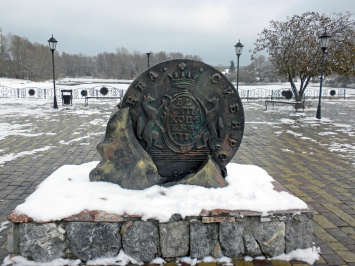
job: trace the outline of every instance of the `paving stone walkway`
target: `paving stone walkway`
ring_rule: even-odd
[[[258,165],[263,168],[275,179],[314,208],[314,243],[321,248],[321,259],[314,264],[319,265],[355,265],[355,109],[355,101],[349,100],[324,100],[322,104],[322,120],[314,119],[317,102],[309,102],[305,113],[295,114],[292,106],[276,106],[274,111],[269,107],[265,113],[264,101],[243,101],[246,123],[242,145],[233,160],[238,163]],[[46,108],[29,105],[28,112],[5,114],[0,119],[0,124],[12,128],[11,135],[0,137],[0,223],[4,222],[13,209],[35,190],[37,185],[62,165],[71,164],[80,164],[101,159],[96,150],[96,146],[105,129],[114,102],[98,103],[93,102],[85,108],[84,103],[74,102],[73,107],[52,110],[49,102]],[[261,261],[254,260],[253,262],[237,261],[235,265],[308,265],[303,262]],[[6,237],[8,228],[0,232],[0,262],[8,255],[6,248]]]

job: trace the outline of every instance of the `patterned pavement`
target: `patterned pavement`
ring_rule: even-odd
[[[246,124],[242,144],[234,159],[236,163],[258,165],[264,169],[275,179],[314,208],[314,243],[321,248],[321,259],[314,264],[319,265],[355,265],[355,118],[354,114],[355,100],[323,100],[322,105],[322,120],[315,119],[317,102],[308,102],[305,113],[296,114],[291,106],[275,106],[275,110],[269,107],[265,113],[264,101],[259,101],[243,101]],[[85,108],[84,103],[78,101],[68,108],[61,107],[56,111],[52,110],[50,102],[44,106],[28,105],[28,111],[1,115],[0,124],[12,129],[10,135],[0,137],[0,158],[4,163],[0,165],[0,223],[4,222],[13,209],[35,190],[36,186],[63,164],[80,164],[101,159],[96,150],[96,146],[109,118],[114,102],[93,102]],[[235,265],[308,265],[303,262],[263,261],[254,260],[253,262],[237,261]],[[8,255],[6,248],[7,229],[0,232],[0,262]]]

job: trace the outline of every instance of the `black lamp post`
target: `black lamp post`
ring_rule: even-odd
[[[322,57],[322,64],[321,73],[320,84],[319,101],[316,116],[317,119],[321,119],[321,101],[322,87],[323,75],[324,61],[324,57],[325,51],[327,48],[329,44],[330,39],[332,36],[327,34],[326,31],[320,36],[320,44],[323,52]]]
[[[239,58],[242,52],[244,46],[240,43],[240,39],[239,42],[234,46],[236,51],[237,59],[238,57],[237,64],[237,91],[238,93],[239,79]]]
[[[146,53],[148,57],[148,64],[147,62],[148,68],[150,67],[149,64],[149,57],[151,53],[149,52],[147,53]]]
[[[52,53],[52,57],[53,73],[53,77],[54,95],[54,100],[53,107],[54,109],[58,109],[57,101],[56,96],[55,79],[54,59],[54,52],[56,48],[56,47],[58,41],[53,36],[48,40],[49,46],[49,47]]]

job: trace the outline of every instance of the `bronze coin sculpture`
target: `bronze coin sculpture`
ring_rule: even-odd
[[[171,186],[177,184],[187,184],[208,187],[224,187],[229,184],[223,179],[226,175],[226,166],[234,156],[241,143],[244,127],[244,114],[242,104],[238,94],[231,82],[220,72],[214,68],[202,62],[184,59],[178,59],[160,63],[148,69],[132,82],[121,102],[120,107],[112,115],[107,125],[106,134],[96,148],[102,157],[102,161],[90,172],[90,180],[115,183],[124,188],[133,189],[142,189],[155,185]]]
[[[131,85],[128,89],[121,104],[121,108],[129,107],[134,132],[141,144],[151,157],[158,169],[159,174],[163,177],[167,177],[169,181],[175,181],[191,173],[195,172],[206,159],[209,154],[222,170],[235,154],[241,142],[244,126],[244,114],[242,104],[238,94],[231,82],[221,73],[214,68],[202,62],[183,59],[185,60],[173,60],[160,63],[143,72]]]

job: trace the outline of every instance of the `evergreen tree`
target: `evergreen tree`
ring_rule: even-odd
[[[229,69],[229,73],[232,73],[236,71],[235,64],[234,66],[234,62],[232,59],[231,64]]]

